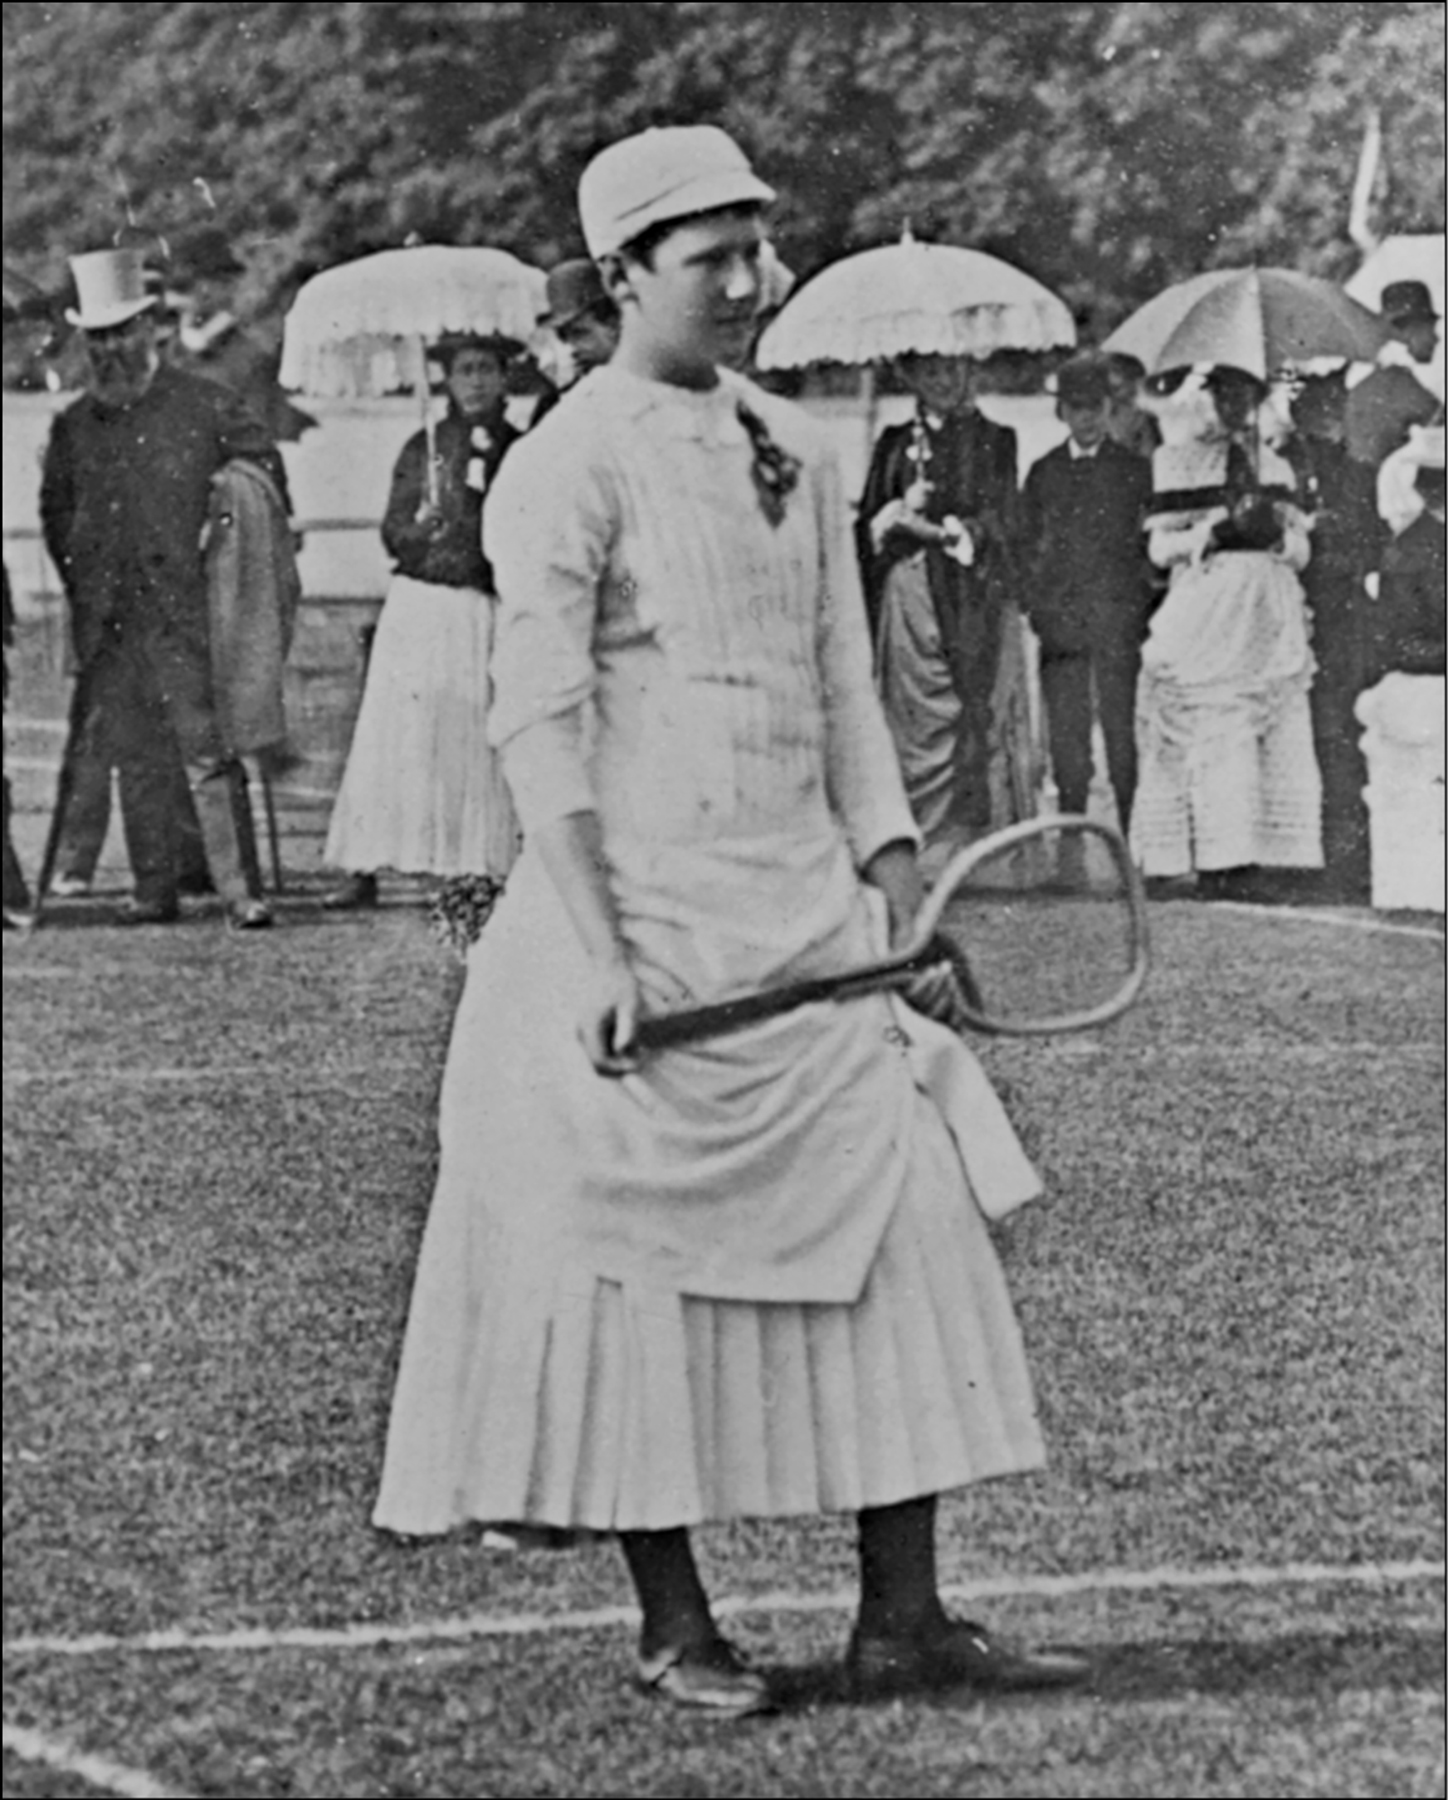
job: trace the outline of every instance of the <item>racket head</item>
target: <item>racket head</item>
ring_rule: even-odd
[[[1138,999],[1149,973],[1150,955],[1144,887],[1124,839],[1113,827],[1084,817],[1058,815],[1028,821],[993,834],[957,853],[945,867],[920,915],[915,942],[922,948],[932,940],[946,940],[967,963],[972,981],[963,987],[962,1017],[969,1028],[986,1035],[1049,1036],[1101,1026],[1121,1016]]]

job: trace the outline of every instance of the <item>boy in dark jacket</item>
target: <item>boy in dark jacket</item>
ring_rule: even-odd
[[[1142,528],[1152,489],[1150,463],[1110,438],[1112,392],[1108,370],[1101,359],[1080,357],[1059,370],[1057,412],[1071,436],[1030,468],[1023,493],[1021,543],[1026,575],[1021,604],[1041,644],[1040,676],[1059,804],[1063,813],[1085,813],[1093,768],[1091,740],[1094,701],[1102,726],[1109,775],[1123,832],[1128,829],[1137,776],[1134,712],[1141,648],[1154,595]]]

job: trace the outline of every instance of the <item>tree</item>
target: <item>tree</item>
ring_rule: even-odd
[[[993,250],[1023,264],[1103,327],[1167,282],[1206,267],[1256,258],[1337,273],[1351,265],[1346,213],[1366,105],[1384,111],[1388,150],[1383,224],[1442,229],[1444,6],[1384,0],[1367,3],[1001,4],[799,4],[624,0],[587,4],[212,4],[3,4],[5,257],[42,283],[59,284],[66,252],[106,242],[126,219],[167,234],[208,215],[226,226],[250,261],[252,302],[278,301],[310,270],[406,238],[495,243],[544,264],[578,249],[575,182],[592,152],[618,134],[663,120],[719,122],[740,136],[780,194],[776,228],[785,258],[803,274],[846,251],[914,230]]]

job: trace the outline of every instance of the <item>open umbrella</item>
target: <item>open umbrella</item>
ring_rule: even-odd
[[[1000,259],[961,247],[916,242],[907,232],[900,243],[850,255],[820,271],[794,293],[761,338],[756,360],[762,369],[784,369],[829,362],[860,366],[911,353],[983,358],[1000,349],[1032,351],[1072,347],[1077,336],[1067,305],[1032,277]]]
[[[434,429],[425,346],[450,334],[467,333],[506,338],[526,346],[539,341],[539,318],[546,306],[544,274],[506,252],[492,248],[418,245],[378,252],[321,272],[300,288],[285,319],[280,378],[282,386],[322,397],[377,397],[409,388],[416,393],[430,447]],[[427,458],[430,487],[435,480],[435,458]]]
[[[1327,356],[1372,362],[1388,336],[1382,321],[1333,283],[1287,269],[1216,270],[1171,286],[1132,315],[1105,341],[1104,349],[1134,354],[1152,374],[1203,363],[1232,366],[1266,380],[1286,368]]]
[[[453,333],[495,334],[528,345],[538,338],[538,317],[545,309],[543,273],[503,251],[492,248],[420,245],[375,253],[324,271],[301,286],[285,319],[280,380],[285,387],[320,397],[375,397],[411,387],[417,381],[419,346]]]

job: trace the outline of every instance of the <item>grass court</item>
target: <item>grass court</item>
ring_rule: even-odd
[[[1430,1796],[1444,1792],[1443,940],[1430,925],[1180,904],[1153,908],[1156,968],[1144,1002],[1112,1028],[1050,1043],[993,1043],[982,1049],[1050,1189],[1001,1230],[1052,1451],[1045,1474],[951,1497],[942,1509],[941,1565],[962,1609],[1011,1634],[1087,1652],[1096,1675],[1078,1694],[987,1700],[965,1694],[849,1707],[838,1678],[854,1575],[849,1519],[742,1524],[699,1533],[700,1560],[737,1638],[783,1681],[780,1716],[731,1726],[673,1716],[629,1690],[633,1630],[622,1560],[610,1544],[506,1554],[470,1535],[405,1547],[368,1526],[392,1376],[434,1165],[434,1102],[461,971],[414,905],[328,920],[302,895],[268,937],[230,938],[213,911],[171,929],[115,930],[100,903],[74,904],[4,947],[6,1796],[685,1796]]]

